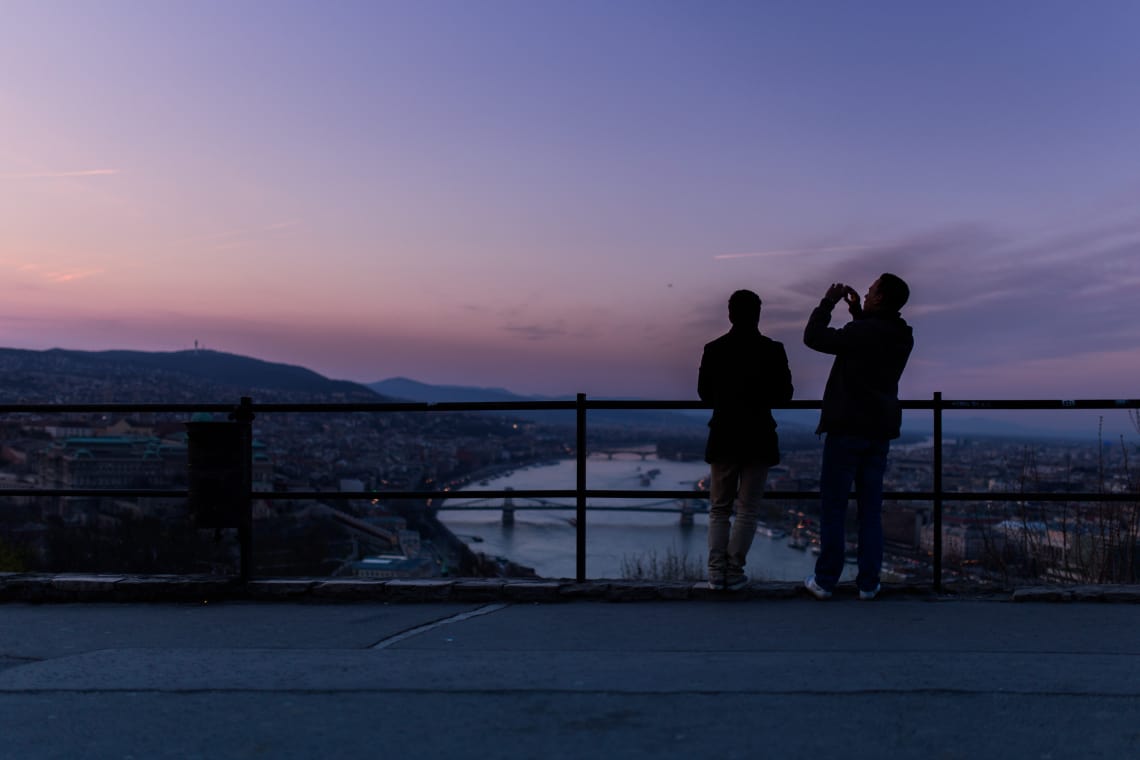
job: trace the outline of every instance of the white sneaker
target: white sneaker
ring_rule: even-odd
[[[881,590],[881,584],[877,584],[874,589],[869,591],[861,590],[859,592],[859,600],[873,600]]]
[[[830,598],[833,593],[824,589],[816,582],[816,576],[814,574],[807,577],[804,582],[804,587],[818,599],[823,600]]]
[[[739,591],[744,589],[748,586],[749,580],[747,576],[740,574],[742,575],[729,576],[726,581],[724,589],[728,591]]]

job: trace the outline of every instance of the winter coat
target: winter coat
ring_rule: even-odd
[[[734,326],[729,332],[704,346],[698,377],[698,396],[713,406],[704,460],[710,463],[751,463],[772,466],[780,462],[776,424],[770,409],[792,399],[793,389],[787,356],[783,344],[763,336],[755,327]]]
[[[899,438],[902,415],[898,397],[898,384],[914,344],[912,329],[898,313],[866,313],[838,329],[828,327],[834,305],[825,299],[812,313],[804,332],[804,342],[809,348],[835,356],[825,389],[817,433],[838,433],[877,439]]]

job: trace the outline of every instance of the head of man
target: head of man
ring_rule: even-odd
[[[738,290],[731,295],[728,302],[729,320],[732,325],[745,327],[758,325],[761,308],[761,299],[757,294],[749,290]]]
[[[863,306],[864,313],[898,313],[905,304],[909,298],[909,288],[905,281],[893,274],[884,273],[871,285],[864,299]]]

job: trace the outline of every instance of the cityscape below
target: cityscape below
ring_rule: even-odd
[[[576,437],[573,411],[370,412],[331,410],[259,413],[252,424],[252,571],[257,576],[345,576],[389,578],[480,576],[567,577],[573,575],[576,520],[572,498],[527,498],[526,490],[573,490]],[[41,405],[7,412],[0,422],[0,488],[21,493],[0,498],[0,571],[184,573],[235,573],[240,545],[233,526],[205,526],[184,495],[35,495],[35,490],[179,491],[188,488],[189,417],[153,405],[234,402],[243,395],[272,404],[360,404],[407,401],[282,365],[205,352],[189,356],[0,351],[6,405]],[[944,493],[1026,494],[1025,499],[944,501],[941,522],[942,577],[977,584],[1007,585],[1020,582],[1135,582],[1140,535],[1136,501],[1064,501],[1063,494],[1135,494],[1139,430],[1133,436],[1096,440],[943,433],[941,482]],[[644,498],[589,499],[587,571],[590,576],[698,580],[703,576],[707,468],[702,461],[705,430],[701,413],[615,410],[588,422],[587,488],[644,491]],[[819,543],[814,503],[806,497],[767,499],[749,570],[753,580],[793,580],[809,569]],[[885,503],[886,582],[931,582],[936,526],[932,502],[899,498]],[[780,428],[783,461],[769,473],[768,490],[786,495],[818,492],[820,442],[807,425],[786,421]],[[885,485],[889,492],[930,493],[934,487],[934,440],[912,430],[894,444]],[[53,412],[43,404],[105,404],[107,409]],[[478,498],[477,491],[520,491],[520,496]],[[689,498],[655,496],[654,491],[693,491]],[[439,492],[435,498],[386,496],[408,492]],[[197,422],[224,422],[225,414],[197,415]]]

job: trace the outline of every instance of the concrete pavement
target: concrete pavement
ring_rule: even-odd
[[[1140,757],[1140,605],[1085,602],[1020,604],[1008,601],[892,595],[867,603],[844,597],[823,602],[790,593],[781,598],[716,596],[625,604],[586,600],[567,603],[503,601],[392,603],[265,602],[0,604],[0,758],[301,758],[363,755],[502,758],[655,757],[698,758],[805,757],[824,752],[850,758],[993,758]]]

